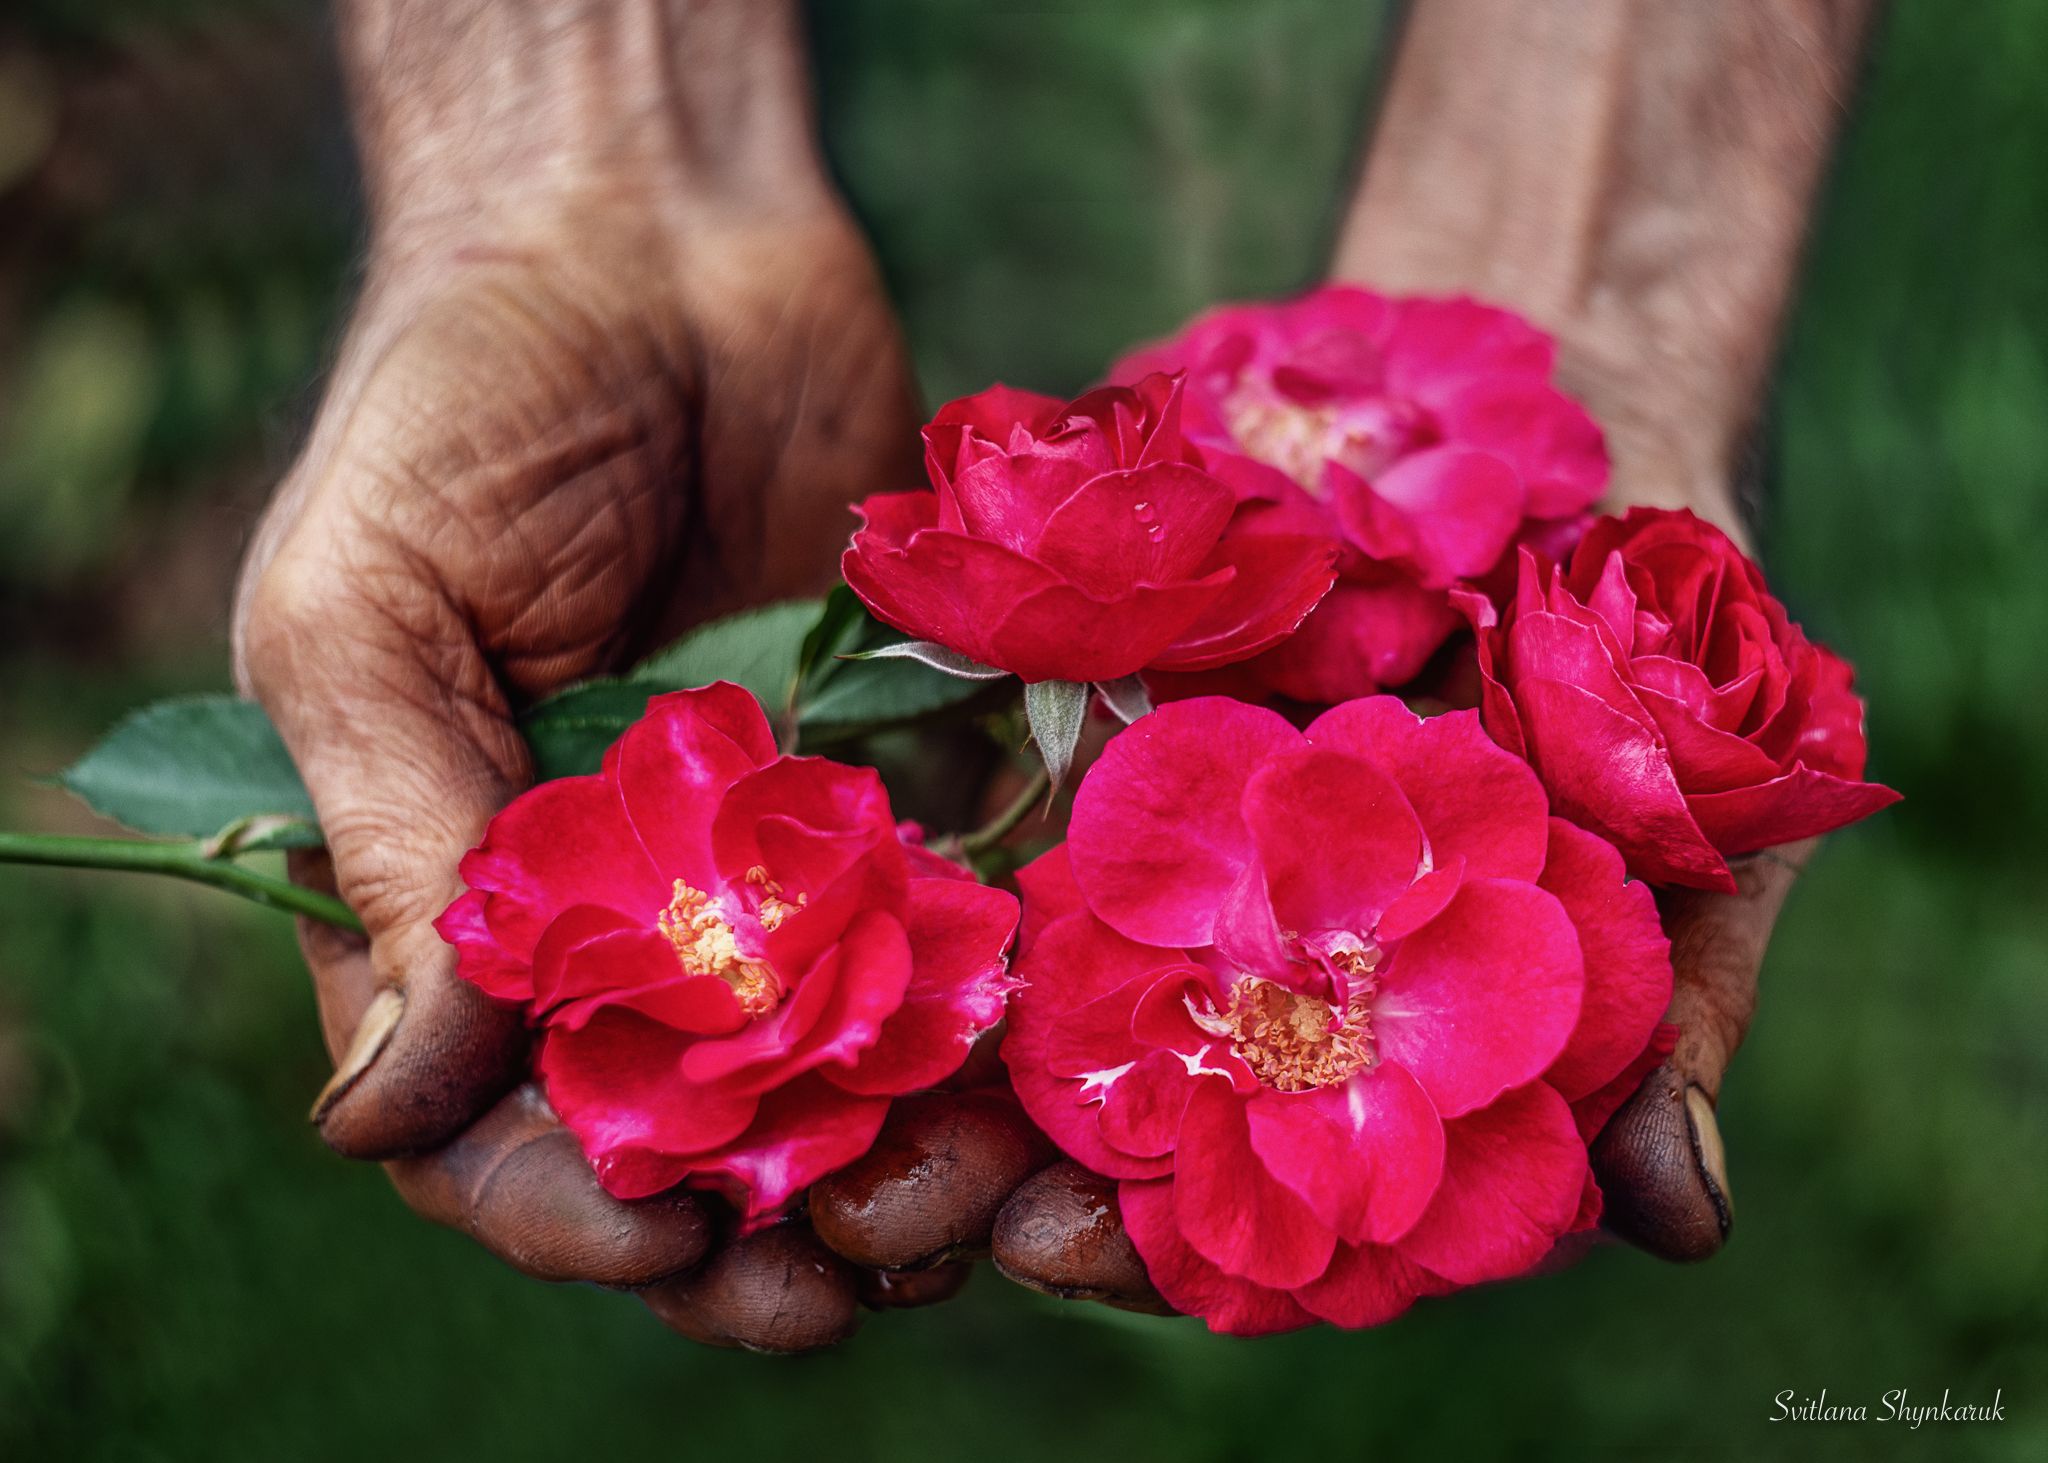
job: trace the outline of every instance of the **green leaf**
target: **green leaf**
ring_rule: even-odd
[[[306,847],[320,843],[311,801],[279,736],[259,706],[228,694],[176,699],[151,705],[125,718],[77,763],[59,775],[59,782],[96,811],[141,833],[198,838],[214,835],[238,821],[266,816],[292,821],[273,825],[266,847]]]
[[[799,657],[799,676],[805,680],[822,680],[837,668],[836,656],[857,647],[874,622],[861,601],[847,585],[840,583],[827,595],[822,612],[804,642]]]
[[[912,660],[956,678],[980,681],[1000,680],[1009,674],[1001,669],[986,665],[938,643],[918,640],[902,640],[863,651],[842,655],[841,659],[856,662],[890,659]]]
[[[829,598],[816,630],[806,643],[807,666],[796,699],[798,726],[805,746],[826,745],[878,730],[920,720],[968,702],[985,689],[985,684],[951,675],[892,649],[909,643],[898,632],[874,619],[843,584]]]
[[[649,696],[674,688],[644,681],[604,680],[580,684],[534,705],[520,719],[520,729],[533,754],[536,781],[594,773],[599,769],[605,751],[635,721],[643,716]]]
[[[832,658],[843,651],[884,642],[894,633],[877,624],[848,592],[829,601],[787,601],[707,623],[642,663],[626,677],[582,683],[536,704],[518,718],[540,781],[595,772],[610,745],[642,715],[650,696],[727,679],[760,698],[772,719],[786,720],[802,676],[801,727],[806,737],[825,743],[912,720],[966,701],[983,688],[907,659],[855,665]],[[126,719],[58,781],[97,810],[142,833],[220,839],[223,850],[316,846],[320,841],[310,800],[278,736],[259,706],[225,694],[159,703]]]
[[[1026,684],[1024,697],[1027,722],[1051,777],[1053,789],[1058,790],[1071,764],[1084,724],[1092,688],[1084,683],[1065,681],[1045,681]]]
[[[910,660],[886,660],[851,664],[812,694],[799,697],[799,731],[808,743],[823,744],[927,717],[964,703],[986,689],[984,683],[952,677]]]
[[[1105,703],[1124,724],[1128,725],[1155,709],[1140,675],[1134,673],[1113,681],[1096,683],[1096,690],[1100,692]]]
[[[624,679],[657,690],[689,689],[721,680],[732,681],[753,693],[774,719],[789,707],[796,685],[800,657],[811,631],[819,623],[825,603],[816,599],[778,602],[706,623],[634,668]]]

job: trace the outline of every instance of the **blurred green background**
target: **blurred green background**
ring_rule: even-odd
[[[1905,805],[1831,843],[1794,896],[1767,969],[1761,1015],[1722,1106],[1741,1224],[1722,1258],[1689,1270],[1606,1252],[1566,1275],[1429,1304],[1386,1331],[1235,1343],[1177,1324],[1037,1300],[985,1272],[953,1306],[878,1319],[839,1353],[786,1363],[689,1347],[619,1296],[531,1284],[403,1211],[377,1172],[330,1158],[300,1116],[325,1072],[308,993],[281,921],[181,887],[0,870],[0,1458],[35,1459],[686,1456],[1033,1459],[1431,1456],[2048,1457],[2048,755],[2048,86],[2048,5],[1895,4],[1826,204],[1776,403],[1777,480],[1764,533],[1774,578],[1811,628],[1855,658],[1870,702],[1876,774],[1907,791]],[[359,226],[329,42],[319,8],[190,0],[29,0],[0,16],[0,767],[0,827],[85,828],[86,817],[10,774],[60,766],[124,707],[158,692],[221,685],[230,568],[271,477],[288,456],[349,289]],[[833,154],[881,250],[934,398],[1001,376],[1051,390],[1080,386],[1115,349],[1214,299],[1302,286],[1325,251],[1383,42],[1381,11],[1342,0],[975,5],[942,0],[829,0],[814,11]],[[2005,1399],[2003,1426],[1818,1428],[1766,1423],[1776,1392]]]

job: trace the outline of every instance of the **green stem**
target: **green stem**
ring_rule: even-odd
[[[223,889],[262,904],[359,932],[364,928],[359,919],[340,899],[253,871],[229,859],[207,857],[203,844],[0,832],[0,862],[157,873]]]
[[[962,836],[960,842],[961,851],[970,856],[981,854],[996,846],[1016,828],[1051,788],[1049,771],[1042,764],[1032,778],[1013,801],[984,826]]]

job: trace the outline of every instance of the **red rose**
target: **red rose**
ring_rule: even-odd
[[[1327,704],[1409,681],[1460,623],[1447,595],[1455,581],[1486,575],[1518,540],[1568,549],[1608,478],[1602,434],[1584,410],[1549,382],[1555,350],[1549,337],[1518,316],[1465,299],[1390,298],[1350,286],[1328,286],[1286,303],[1228,306],[1203,315],[1170,341],[1139,350],[1111,370],[1115,381],[1159,370],[1186,370],[1186,434],[1241,495],[1243,531],[1320,535],[1341,549],[1337,584],[1292,638],[1230,674],[1228,685]]]
[[[1898,793],[1860,780],[1866,757],[1862,702],[1851,691],[1851,667],[1807,638],[1768,590],[1761,572],[1723,533],[1688,513],[1639,508],[1595,524],[1563,567],[1546,567],[1525,551],[1513,594],[1501,608],[1477,595],[1459,596],[1478,632],[1485,723],[1493,737],[1536,767],[1558,812],[1620,846],[1633,872],[1651,881],[1734,891],[1726,858],[1830,831],[1891,805]]]
[[[1390,696],[1341,704],[1301,732],[1273,712],[1216,697],[1176,702],[1142,718],[1112,741],[1078,791],[1069,842],[1023,871],[1026,937],[1003,1055],[1029,1114],[1073,1158],[1118,1180],[1123,1221],[1161,1294],[1219,1331],[1254,1334],[1323,1320],[1350,1327],[1390,1320],[1418,1296],[1522,1273],[1599,1212],[1585,1143],[1660,1054],[1673,973],[1649,887],[1625,881],[1620,855],[1600,839],[1550,814],[1527,765],[1492,744],[1470,711],[1423,721]]]
[[[1274,644],[1294,629],[1331,583],[1333,550],[1313,537],[1235,533],[1233,491],[1203,467],[1180,433],[1180,380],[1162,375],[1090,393],[1071,403],[999,386],[947,405],[924,430],[927,472],[934,490],[872,496],[859,507],[863,521],[841,563],[845,580],[878,617],[909,633],[1031,681],[1112,681],[1146,668],[1196,670],[1226,664]]]
[[[999,1021],[1011,981],[1003,957],[1017,920],[1017,901],[903,845],[878,774],[814,758],[779,756],[766,717],[750,694],[727,683],[657,698],[607,755],[600,774],[542,783],[506,807],[460,867],[468,888],[436,925],[458,952],[461,974],[494,996],[526,1003],[543,1034],[537,1064],[551,1103],[581,1143],[605,1189],[622,1199],[643,1197],[682,1183],[726,1193],[752,1222],[773,1214],[810,1183],[869,1150],[893,1097],[933,1085],[959,1068],[975,1038]]]

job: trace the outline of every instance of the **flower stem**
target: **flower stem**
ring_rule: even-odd
[[[971,856],[981,854],[996,846],[1022,823],[1032,809],[1049,791],[1051,784],[1049,771],[1042,764],[1016,798],[985,825],[961,837],[960,846],[963,853]]]
[[[12,833],[0,832],[0,862],[157,873],[226,890],[264,905],[317,919],[349,930],[362,931],[360,919],[339,899],[250,869],[230,859],[207,856],[202,843]]]

